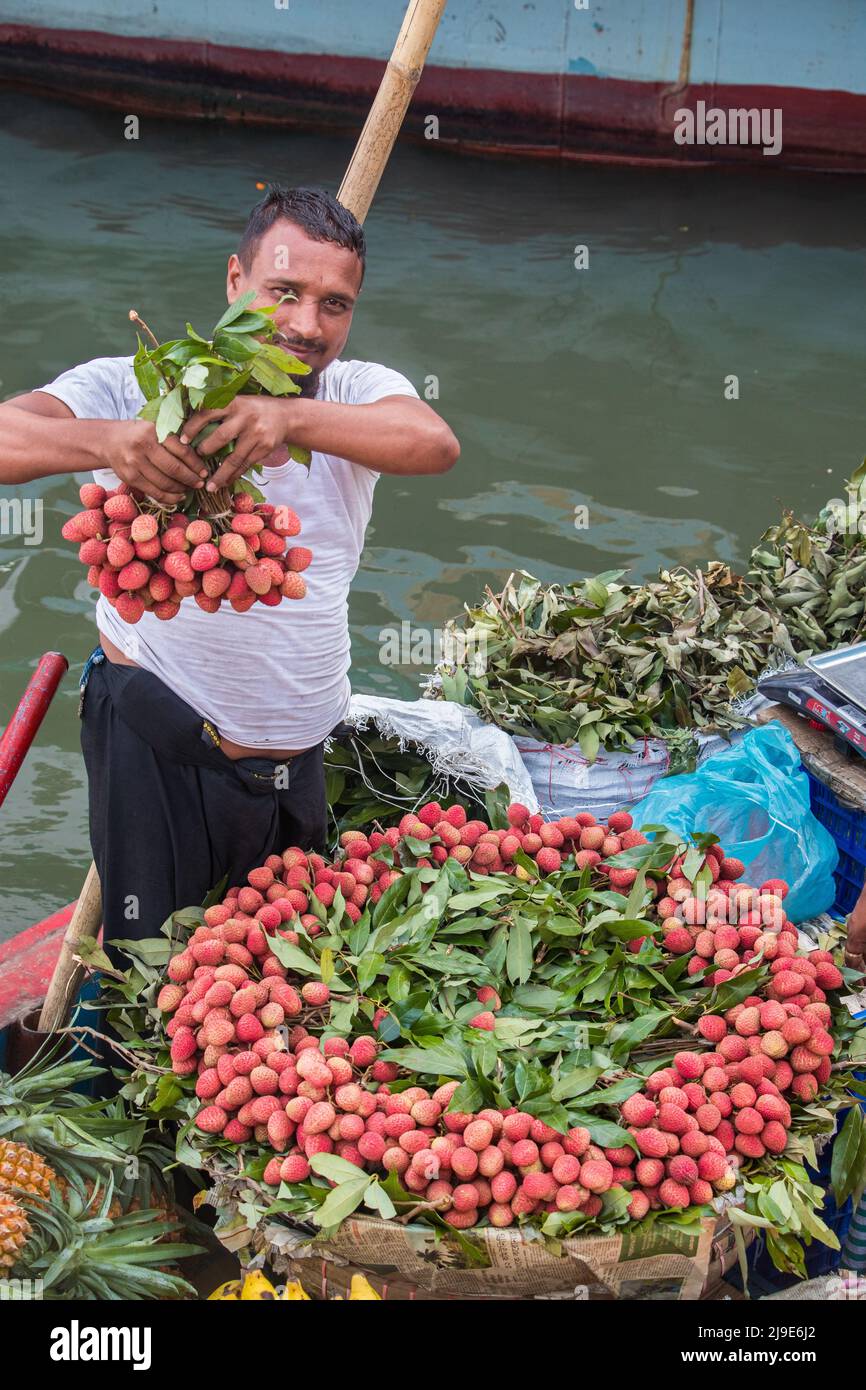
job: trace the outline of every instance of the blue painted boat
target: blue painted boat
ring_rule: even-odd
[[[658,164],[717,163],[862,171],[866,166],[866,7],[844,0],[677,0],[513,0],[449,0],[406,125],[406,135],[448,147],[566,158]],[[401,22],[406,0],[333,0],[317,5],[286,0],[242,7],[229,0],[175,0],[175,4],[146,6],[130,0],[7,0],[0,26],[0,82],[129,112],[275,122],[290,128],[357,129],[368,109]]]

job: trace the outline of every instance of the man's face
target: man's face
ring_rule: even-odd
[[[335,243],[314,241],[292,222],[278,220],[260,240],[250,270],[246,272],[235,254],[229,260],[226,295],[230,303],[251,289],[256,294],[252,307],[275,305],[283,295],[292,295],[277,307],[274,319],[278,332],[275,342],[311,367],[310,375],[297,378],[304,395],[314,395],[321,371],[340,354],[349,336],[354,306],[361,286],[362,268],[358,256]]]

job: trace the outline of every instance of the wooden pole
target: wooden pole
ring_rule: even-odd
[[[393,52],[338,193],[338,199],[363,224],[368,212],[422,71],[447,0],[410,0]]]
[[[409,0],[405,16],[390,60],[340,187],[338,198],[362,223],[366,218],[421,73],[447,0]],[[65,1025],[74,1002],[82,969],[74,959],[81,941],[98,934],[102,918],[101,891],[96,866],[92,862],[66,933],[39,1020],[39,1030],[49,1032]]]
[[[96,937],[102,918],[101,888],[95,864],[91,863],[75,909],[65,932],[60,952],[41,1011],[38,1026],[39,1031],[48,1033],[64,1026],[74,1003],[83,970],[74,958],[83,939]]]

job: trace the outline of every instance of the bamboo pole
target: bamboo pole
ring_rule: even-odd
[[[340,202],[350,210],[361,223],[365,220],[422,71],[447,0],[410,0],[393,52],[337,195]]]
[[[38,1029],[42,1032],[52,1032],[65,1024],[75,999],[82,972],[81,967],[75,959],[82,939],[95,937],[101,924],[102,910],[100,882],[95,864],[91,863],[71,919],[65,932],[59,955],[39,1018]]]
[[[422,71],[447,0],[410,0],[392,55],[340,187],[338,198],[362,223],[367,215]],[[80,981],[81,969],[74,958],[82,941],[98,934],[102,918],[101,890],[95,864],[91,863],[79,899],[65,935],[59,956],[40,1015],[39,1030],[49,1032],[65,1025],[71,1010]]]

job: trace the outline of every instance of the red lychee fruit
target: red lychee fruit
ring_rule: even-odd
[[[562,861],[560,853],[556,848],[550,847],[544,847],[536,853],[536,862],[539,868],[543,873],[548,874],[558,872],[561,867]]]
[[[495,1031],[496,1022],[494,1014],[489,1011],[482,1011],[474,1016],[469,1022],[469,1026],[484,1031]]]
[[[745,866],[738,858],[728,857],[722,860],[720,866],[720,877],[723,879],[734,880],[740,878],[745,872]]]
[[[659,1188],[659,1198],[663,1206],[673,1208],[687,1208],[691,1202],[689,1188],[683,1184],[669,1178],[662,1182]]]

